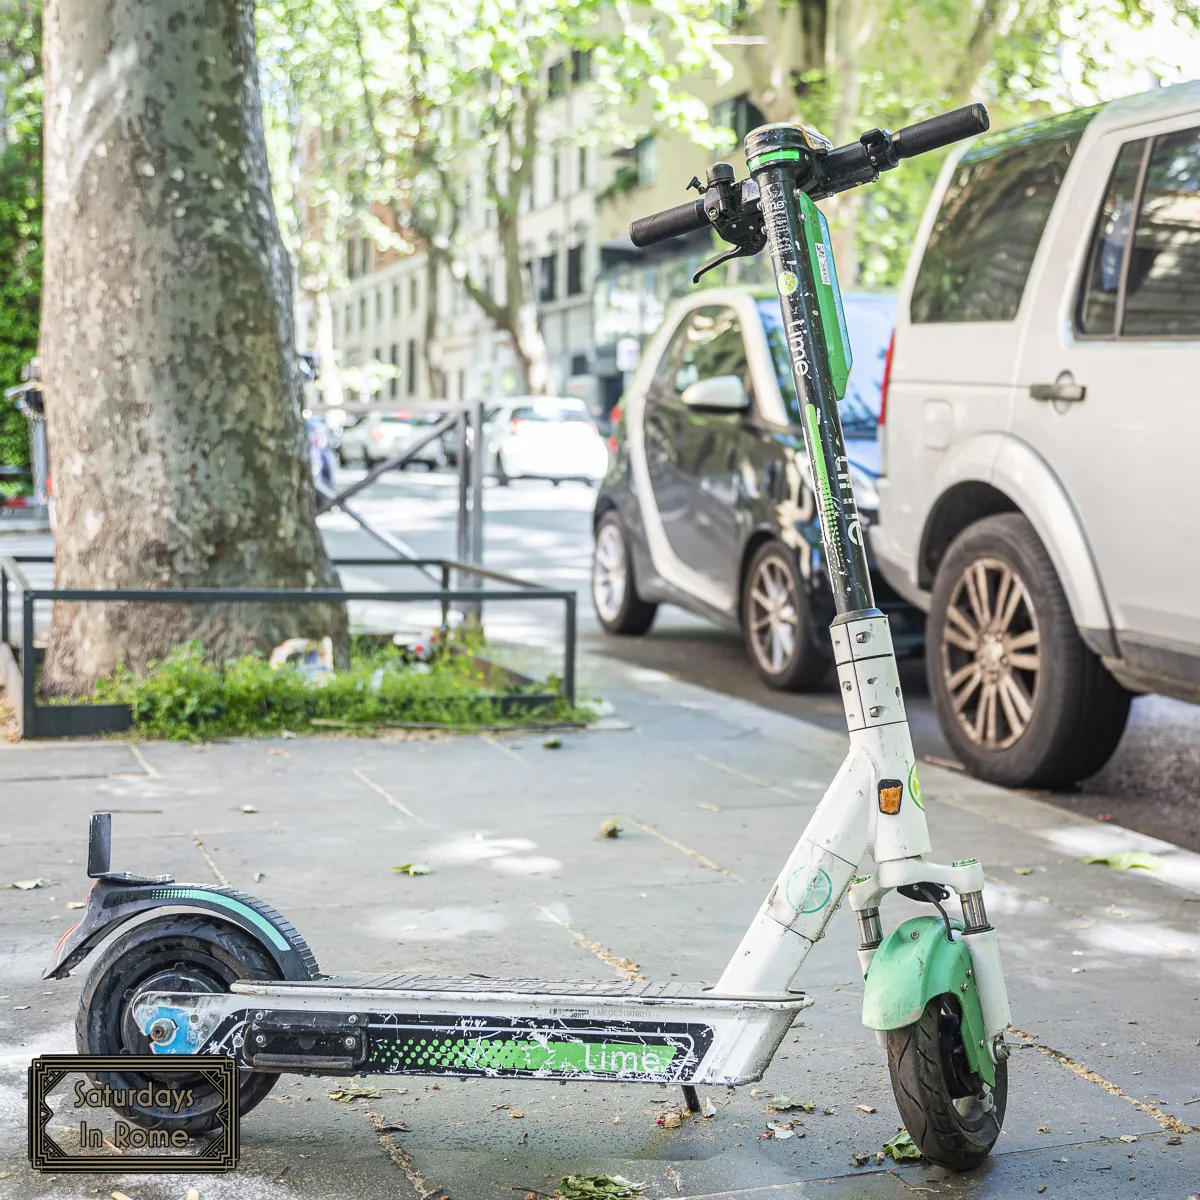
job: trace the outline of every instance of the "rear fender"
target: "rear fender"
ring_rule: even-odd
[[[973,1070],[990,1085],[995,1085],[995,1065],[986,1046],[983,1018],[969,948],[961,936],[961,922],[951,921],[956,936],[953,942],[946,937],[945,925],[939,917],[927,916],[908,920],[887,936],[873,955],[865,980],[862,1023],[878,1032],[906,1027],[918,1021],[930,1000],[946,993],[956,996],[962,1011],[962,1031],[967,1057]]]
[[[275,961],[282,979],[300,981],[320,976],[314,955],[295,927],[275,909],[259,899],[230,888],[168,882],[131,882],[100,878],[91,887],[83,919],[59,940],[43,978],[65,978],[96,946],[120,928],[131,928],[166,913],[191,912],[203,913],[240,928],[255,938]]]

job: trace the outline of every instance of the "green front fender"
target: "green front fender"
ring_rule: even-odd
[[[967,1057],[974,1071],[990,1085],[995,1083],[995,1066],[986,1046],[983,1020],[968,946],[961,939],[947,940],[944,923],[939,917],[927,916],[910,919],[888,935],[875,952],[866,976],[862,1018],[864,1026],[879,1031],[903,1028],[918,1021],[930,999],[948,993],[957,997],[962,1011],[962,1031]],[[961,930],[961,923],[952,920],[951,924]]]

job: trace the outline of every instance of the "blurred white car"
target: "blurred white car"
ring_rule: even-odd
[[[346,426],[339,448],[339,457],[343,465],[362,463],[369,467],[402,453],[406,447],[426,433],[442,416],[437,413],[398,411],[389,413],[369,413],[352,426]],[[423,463],[430,470],[447,463],[443,440],[439,438],[422,448],[411,461]]]
[[[556,485],[564,479],[573,479],[595,484],[607,473],[608,450],[593,417],[585,404],[578,399],[555,397],[517,397],[507,400],[489,414],[486,430],[490,472],[501,487],[516,478],[537,478],[550,480]]]

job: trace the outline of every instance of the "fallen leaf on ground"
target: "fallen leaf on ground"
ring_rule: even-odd
[[[122,1191],[114,1191],[110,1193],[111,1200],[132,1200],[127,1194]]]
[[[295,732],[285,729],[281,731],[281,739],[288,740],[294,739],[298,736]]]
[[[870,1154],[861,1152],[855,1152],[852,1157],[850,1164],[853,1167],[858,1168],[867,1164],[870,1159]]]
[[[268,756],[279,756],[288,757],[290,756],[288,752],[277,748],[272,748],[267,750]]]
[[[716,1117],[717,1109],[710,1097],[706,1097],[700,1113],[706,1118]]]
[[[1086,864],[1099,864],[1108,866],[1111,870],[1120,872],[1132,869],[1141,869],[1155,871],[1161,870],[1163,862],[1155,855],[1147,852],[1133,851],[1125,851],[1106,855],[1085,857],[1082,861]]]
[[[86,908],[86,903],[79,901],[73,901],[66,904],[67,909],[76,910]]]
[[[199,1200],[199,1191],[195,1188],[189,1188],[186,1194],[186,1200]]]
[[[39,877],[34,879],[20,880],[11,882],[8,887],[20,890],[32,890],[38,888],[53,886],[51,881],[47,879]]]
[[[868,1105],[861,1104],[856,1106],[856,1110],[864,1113],[871,1114],[876,1113],[876,1108]]]
[[[1137,1141],[1139,1139],[1134,1135],[1120,1135],[1116,1140],[1122,1143],[1129,1144]]]
[[[253,875],[253,882],[257,884],[265,877],[263,872],[255,872]]]
[[[797,1136],[797,1132],[793,1127],[791,1123],[786,1123],[768,1122],[766,1126],[776,1140],[786,1140]]]
[[[901,1127],[894,1137],[883,1143],[882,1149],[885,1154],[889,1154],[895,1162],[912,1161],[920,1161],[922,1157],[920,1151],[913,1142],[907,1130]]]
[[[12,1011],[24,1011],[28,1010],[32,1006],[28,1005],[21,1005],[19,1006],[14,1006]]]
[[[601,1175],[597,1176],[569,1175],[560,1180],[556,1187],[556,1193],[564,1200],[624,1200],[642,1195],[646,1187],[645,1183],[634,1183],[620,1176]]]
[[[0,1179],[4,1179],[10,1177],[12,1173],[11,1171],[0,1171]]]
[[[669,1129],[679,1128],[682,1123],[682,1115],[678,1112],[672,1111],[658,1114],[655,1120],[657,1126]]]
[[[375,1131],[378,1136],[389,1132],[410,1132],[409,1126],[399,1121],[392,1121],[379,1124],[375,1126]]]
[[[1178,1146],[1182,1144],[1182,1138],[1178,1136],[1174,1136],[1167,1139],[1166,1145],[1170,1146]]]
[[[721,811],[720,807],[714,804],[703,802],[699,802],[697,806],[708,811],[719,812]]]
[[[812,1113],[816,1107],[815,1103],[797,1100],[788,1096],[780,1095],[774,1097],[767,1106],[768,1109],[779,1112],[785,1112],[797,1110],[802,1110],[807,1113]]]
[[[382,1094],[377,1088],[349,1085],[329,1091],[329,1099],[345,1103],[349,1103],[362,1098],[379,1098]]]
[[[1048,1133],[1052,1131],[1051,1127],[1047,1126],[1041,1126],[1037,1128],[1037,1133]]]
[[[604,822],[601,827],[602,835],[607,838],[617,838],[623,831],[616,819],[609,819]]]
[[[510,1118],[519,1119],[524,1118],[525,1115],[522,1110],[514,1108],[508,1109],[508,1114]]]
[[[245,814],[252,814],[258,811],[256,807],[249,804],[241,806],[240,811]]]
[[[391,869],[394,871],[404,873],[410,876],[420,876],[432,874],[432,870],[428,865],[419,863],[407,863],[400,865],[394,865]]]
[[[551,737],[544,740],[543,747],[547,749],[558,749],[562,747],[563,743],[561,737]]]
[[[1021,866],[1017,866],[1012,869],[1019,875],[1026,876],[1033,873],[1033,868]]]

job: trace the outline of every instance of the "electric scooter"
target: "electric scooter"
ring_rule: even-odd
[[[109,814],[92,816],[87,874],[94,880],[84,918],[58,945],[46,975],[61,979],[104,942],[83,989],[77,1025],[78,1049],[88,1054],[217,1054],[237,1059],[242,1113],[260,1103],[282,1073],[445,1075],[680,1085],[694,1107],[696,1084],[741,1085],[760,1079],[797,1014],[812,1002],[792,981],[846,895],[859,920],[864,1022],[886,1047],[896,1104],[914,1142],[931,1162],[963,1170],[983,1162],[1000,1133],[1006,1103],[1009,1007],[995,931],[985,915],[983,869],[975,857],[943,865],[924,859],[931,845],[887,618],[875,608],[838,411],[852,363],[827,222],[814,201],[872,181],[905,159],[988,129],[987,111],[978,103],[892,133],[877,128],[840,149],[801,123],[763,125],[744,139],[749,177],[738,183],[730,163],[713,164],[696,200],[633,222],[630,237],[640,247],[709,227],[730,245],[694,276],[730,259],[769,251],[782,310],[837,615],[830,630],[851,749],[715,987],[688,987],[674,983],[433,977],[401,972],[324,975],[299,931],[267,903],[229,888],[181,884],[111,871]],[[121,1113],[143,1126],[200,1133],[216,1124],[221,1097],[198,1080],[190,1109],[126,1108]],[[893,890],[937,910],[906,921],[884,937],[879,904]],[[113,1088],[141,1089],[150,1077],[127,1071],[104,1076]],[[874,875],[857,874],[868,851],[876,864]],[[962,920],[942,906],[956,892]]]

